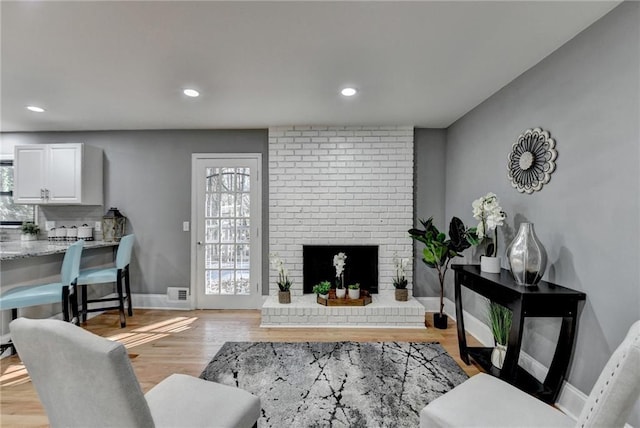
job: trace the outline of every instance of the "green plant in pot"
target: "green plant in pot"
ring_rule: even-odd
[[[314,286],[312,291],[321,297],[326,298],[328,297],[328,294],[331,288],[331,283],[328,281],[323,281]]]
[[[440,287],[440,308],[439,312],[434,314],[434,324],[436,328],[447,329],[447,316],[443,313],[444,305],[444,289],[446,274],[449,268],[450,263],[453,258],[461,256],[461,252],[470,247],[473,239],[471,232],[458,217],[452,217],[449,227],[449,239],[433,225],[433,219],[431,216],[427,221],[419,220],[424,229],[413,228],[408,231],[411,238],[424,244],[423,255],[422,261],[429,267],[437,270]]]
[[[495,344],[494,350],[492,351],[491,358],[492,364],[501,370],[506,353],[510,330],[512,322],[512,312],[507,308],[492,301],[488,305],[488,317]]]
[[[348,295],[350,299],[359,299],[360,297],[360,284],[358,283],[354,283],[356,284],[352,284],[348,285]]]
[[[284,265],[284,261],[276,254],[272,254],[270,255],[272,267],[278,272],[278,277],[277,284],[279,289],[278,298],[280,303],[291,303],[291,299],[290,290],[292,283],[288,276],[288,271]]]
[[[37,239],[37,235],[40,229],[39,226],[32,222],[22,222],[21,229],[22,235],[21,239],[26,241],[35,240]]]

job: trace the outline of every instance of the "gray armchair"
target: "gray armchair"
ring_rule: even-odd
[[[256,425],[261,410],[259,398],[243,390],[184,375],[174,374],[161,382],[144,395],[135,375],[125,348],[122,344],[97,336],[74,325],[51,319],[37,320],[19,318],[10,324],[12,338],[19,355],[23,361],[48,415],[52,427],[230,427],[247,428]]]
[[[604,427],[611,428],[624,426],[635,403],[640,396],[640,321],[636,321],[631,327],[625,339],[612,355],[593,388],[578,419],[577,423],[557,409],[544,403],[501,380],[485,374],[476,375],[427,405],[420,413],[420,428],[435,427],[571,427],[589,428]]]

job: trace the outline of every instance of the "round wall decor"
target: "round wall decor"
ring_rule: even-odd
[[[522,193],[530,194],[541,189],[543,185],[549,182],[551,173],[555,170],[555,160],[557,157],[557,152],[555,149],[555,141],[550,137],[550,133],[539,128],[528,129],[518,137],[517,141],[513,144],[512,149],[508,156],[508,178],[510,179],[512,186]]]

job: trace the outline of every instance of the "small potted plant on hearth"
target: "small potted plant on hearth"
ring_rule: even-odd
[[[491,355],[491,361],[494,366],[500,369],[502,368],[506,354],[508,341],[512,320],[512,312],[507,308],[490,300],[488,310],[488,316],[495,343],[495,346]]]
[[[398,257],[397,252],[393,258],[393,262],[395,267],[396,275],[393,279],[393,284],[395,288],[395,297],[396,301],[408,301],[408,292],[407,288],[408,284],[408,281],[405,276],[405,270],[408,262],[406,259],[402,259]]]
[[[350,299],[359,299],[360,297],[360,285],[359,283],[355,283],[348,286],[348,295]]]
[[[37,240],[37,236],[39,231],[39,226],[32,222],[23,222],[21,226],[21,241],[32,241]]]
[[[278,273],[278,277],[277,284],[279,288],[278,299],[280,304],[287,304],[291,302],[290,288],[292,284],[288,277],[288,270],[284,267],[284,263],[282,259],[276,254],[271,254],[271,263],[274,269],[276,269]]]
[[[449,239],[433,225],[433,218],[430,218],[426,221],[420,220],[425,230],[414,228],[408,231],[412,239],[422,242],[425,246],[422,261],[429,267],[437,270],[440,287],[440,309],[438,313],[434,313],[434,327],[441,329],[447,329],[448,317],[443,313],[444,305],[444,293],[445,277],[451,261],[455,257],[461,256],[461,252],[471,246],[471,242],[470,232],[459,218],[453,217],[450,223],[449,230]]]
[[[320,297],[324,299],[328,299],[328,294],[331,288],[331,283],[328,281],[323,281],[318,284],[314,286],[312,291]]]
[[[344,285],[344,272],[346,261],[347,255],[343,252],[339,252],[338,254],[334,255],[333,262],[336,272],[336,298],[345,298],[346,294],[346,289]]]

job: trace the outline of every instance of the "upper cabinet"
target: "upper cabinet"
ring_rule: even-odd
[[[102,150],[97,148],[80,143],[70,143],[68,144],[54,144],[20,145],[15,147],[14,158],[14,202],[22,204],[103,205],[103,159]]]

